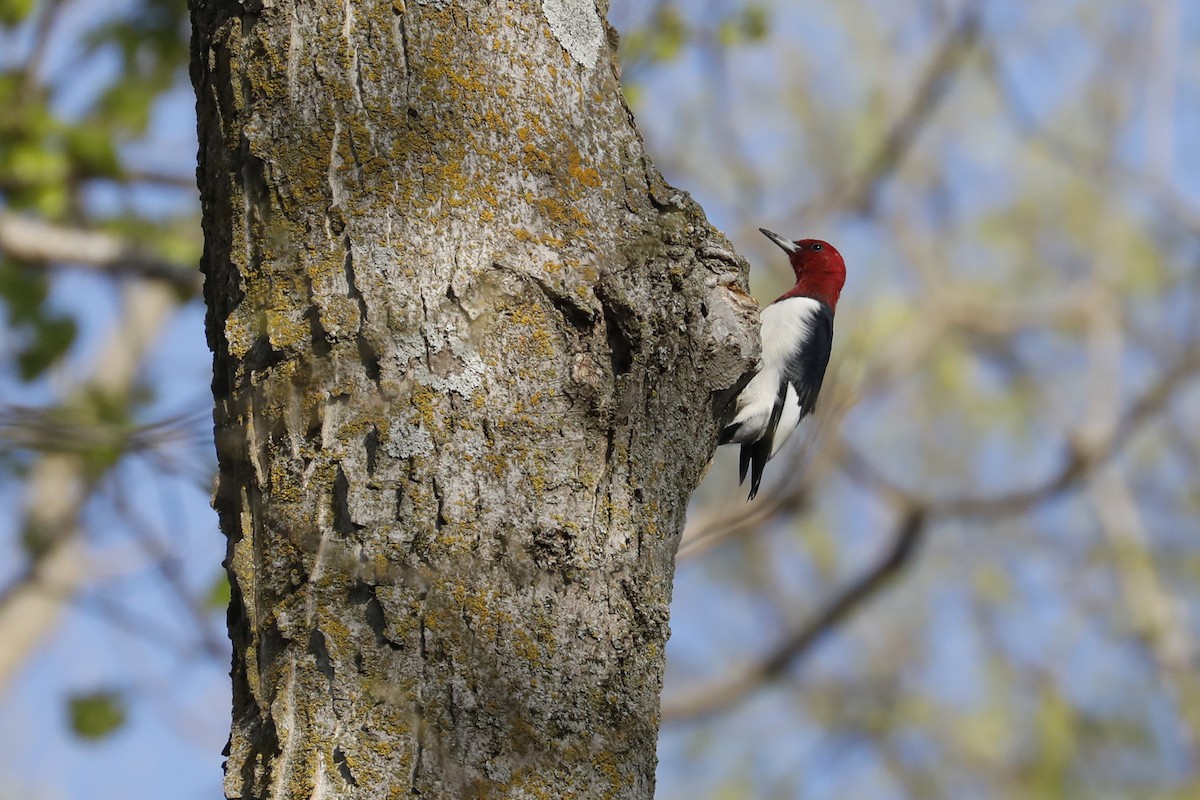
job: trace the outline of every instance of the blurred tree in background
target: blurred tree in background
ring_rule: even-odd
[[[214,463],[203,370],[171,370],[174,320],[190,314],[196,327],[200,238],[194,174],[194,115],[186,81],[187,33],[185,0],[144,0],[114,4],[4,0],[0,4],[0,361],[0,488],[6,505],[3,567],[0,574],[0,693],[16,731],[23,692],[38,696],[38,683],[56,680],[58,713],[41,705],[33,737],[51,741],[62,724],[83,740],[102,739],[125,725],[129,703],[160,704],[172,716],[179,710],[172,684],[183,683],[181,671],[203,663],[207,682],[220,679],[229,649],[220,625],[225,580],[214,548],[203,563],[186,563],[191,533],[212,537],[216,526],[204,506]],[[152,652],[147,660],[123,646],[130,637]],[[23,771],[6,764],[14,778],[0,781],[1,794]],[[72,675],[64,659],[87,668]]]
[[[755,265],[754,294],[766,303],[790,282],[784,259],[755,229],[831,239],[846,256],[850,272],[820,414],[767,471],[771,486],[750,506],[740,499],[730,453],[719,452],[681,547],[660,752],[660,797],[1189,798],[1200,795],[1200,683],[1196,649],[1200,552],[1200,9],[1179,0],[1059,2],[615,1],[609,17],[623,34],[625,82],[651,153],[673,184],[688,187]],[[211,466],[205,354],[197,305],[193,119],[186,84],[183,2],[0,2],[0,295],[2,299],[0,458],[8,514],[0,589],[0,715],[23,723],[26,738],[52,739],[65,726],[111,750],[93,763],[82,745],[64,751],[97,769],[164,747],[162,782],[93,774],[115,797],[160,796],[186,774],[216,791],[227,687],[215,521],[203,510]],[[31,773],[16,750],[0,766],[0,795],[11,785],[63,795],[88,782]],[[20,694],[47,698],[55,689],[61,714],[22,704]],[[194,746],[168,748],[159,717]]]

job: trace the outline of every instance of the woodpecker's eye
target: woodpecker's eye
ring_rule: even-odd
[[[819,243],[815,243],[811,245],[811,249],[814,251],[819,251],[822,249],[822,245]]]

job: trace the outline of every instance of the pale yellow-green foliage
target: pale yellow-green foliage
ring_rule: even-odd
[[[845,254],[850,275],[835,324],[835,349],[816,419],[806,422],[804,441],[767,467],[774,494],[743,507],[732,453],[719,452],[686,534],[675,611],[675,682],[668,681],[660,789],[670,797],[1185,797],[1200,792],[1200,686],[1193,610],[1197,607],[1197,377],[1200,373],[1196,239],[1200,231],[1195,172],[1188,160],[1196,130],[1185,109],[1197,92],[1194,11],[1174,3],[991,4],[973,24],[971,3],[846,4],[743,2],[672,27],[676,58],[625,65],[645,86],[634,97],[652,152],[673,179],[690,189],[751,258],[754,296],[766,303],[790,284],[786,264],[755,228],[829,239]],[[904,508],[927,509],[924,546],[891,583],[874,592],[777,680],[738,682],[744,670],[802,633],[850,580],[877,565]],[[749,6],[765,9],[769,22],[762,40],[721,45],[711,32]],[[619,15],[650,29],[685,5],[661,1],[655,18],[618,4]],[[687,776],[701,762],[706,781],[722,765],[728,781],[712,789]],[[669,98],[651,98],[646,87],[674,86]],[[679,741],[706,742],[689,755]]]

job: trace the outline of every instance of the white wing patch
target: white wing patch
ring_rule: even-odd
[[[814,319],[821,307],[819,301],[804,296],[780,301],[767,306],[761,313],[762,369],[755,375],[738,396],[736,413],[729,424],[739,426],[731,441],[741,443],[758,441],[766,435],[787,360],[811,337]],[[794,388],[788,384],[781,417],[777,425],[771,456],[775,453],[796,427],[803,411]]]
[[[798,396],[794,387],[789,383],[787,387],[782,414],[775,431],[770,456],[773,458],[798,425],[802,412]]]

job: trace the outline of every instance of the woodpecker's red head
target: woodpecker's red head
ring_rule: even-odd
[[[788,253],[790,263],[796,276],[796,285],[779,299],[798,297],[811,297],[825,303],[834,311],[846,278],[845,264],[839,252],[831,245],[821,240],[809,239],[790,241],[768,230],[760,228],[761,232]]]

